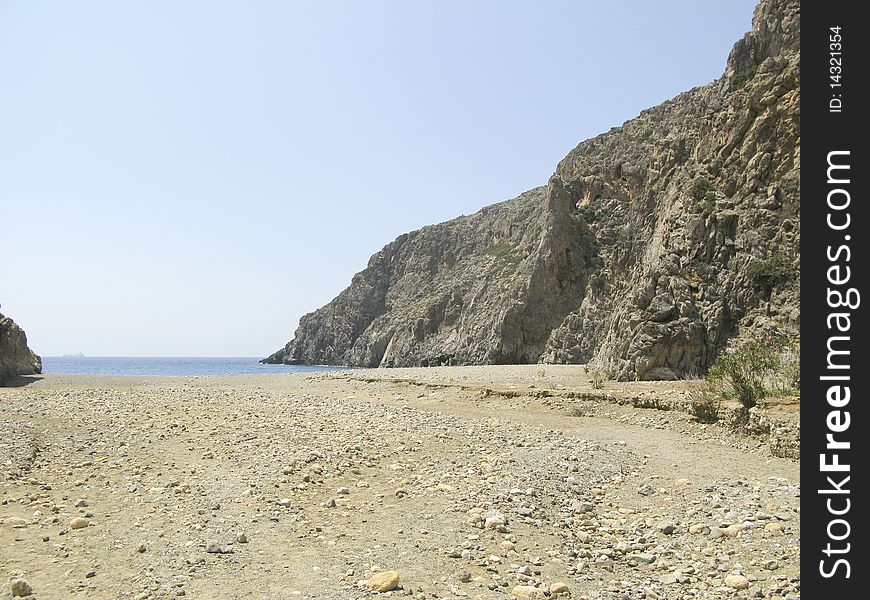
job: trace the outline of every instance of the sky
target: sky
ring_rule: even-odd
[[[289,341],[300,317],[334,298],[375,252],[402,233],[477,210],[545,183],[561,158],[574,146],[681,92],[720,77],[732,44],[750,29],[754,0],[627,1],[373,0],[364,1],[151,0],[147,2],[0,0],[0,310],[26,330],[33,351],[46,356],[80,352],[96,356],[266,356]]]

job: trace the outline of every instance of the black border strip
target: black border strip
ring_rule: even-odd
[[[870,302],[864,295],[867,249],[866,172],[868,142],[863,136],[867,98],[865,81],[867,25],[858,15],[859,2],[815,0],[801,5],[801,77],[808,85],[802,89],[801,232],[801,361],[801,595],[807,598],[864,598],[867,541],[866,515],[866,469],[862,459],[867,456],[862,434],[867,431],[867,378],[862,349],[867,342],[864,302]]]

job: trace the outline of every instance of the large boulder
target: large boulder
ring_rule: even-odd
[[[14,376],[41,373],[42,367],[41,358],[28,348],[25,332],[10,318],[0,314],[0,385]]]

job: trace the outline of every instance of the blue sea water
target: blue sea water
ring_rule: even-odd
[[[43,356],[43,373],[68,374],[149,376],[203,376],[249,374],[265,374],[337,370],[343,367],[296,365],[269,365],[259,364],[260,357],[111,357],[67,356],[55,357]]]

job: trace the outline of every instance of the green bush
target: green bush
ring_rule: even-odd
[[[732,77],[731,84],[731,90],[733,91],[742,88],[748,81],[754,77],[757,72],[757,66],[753,65],[741,73],[737,73]]]
[[[753,408],[766,394],[765,382],[780,369],[779,355],[785,345],[783,338],[769,338],[763,342],[753,341],[734,351],[722,353],[709,369],[706,379],[714,388],[719,388],[724,396],[737,398],[747,410]]]
[[[746,269],[746,273],[755,288],[764,295],[769,295],[773,288],[789,281],[793,279],[795,275],[795,270],[788,259],[780,252],[776,251],[768,259],[754,261],[749,264]]]
[[[697,177],[692,183],[690,187],[690,193],[693,199],[700,202],[702,200],[706,198],[708,192],[713,190],[712,184],[704,177]]]
[[[719,417],[720,400],[718,396],[705,389],[697,392],[692,396],[690,409],[692,414],[698,422],[705,423],[713,423],[717,421]]]
[[[509,243],[499,243],[491,246],[486,250],[486,254],[493,256],[510,264],[515,264],[521,262],[521,257],[516,254],[516,247]]]
[[[706,215],[712,214],[715,210],[715,196],[712,192],[708,192],[704,199],[699,203],[698,207],[700,212]]]
[[[595,223],[601,219],[601,215],[599,212],[599,208],[594,202],[589,204],[578,208],[579,213],[583,216],[584,220],[589,224]]]

